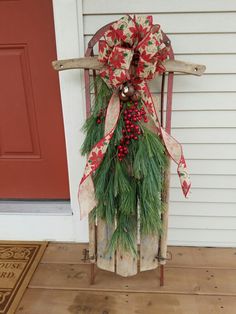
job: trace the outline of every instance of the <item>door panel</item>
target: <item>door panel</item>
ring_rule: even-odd
[[[55,36],[54,32],[52,2],[48,0],[29,0],[7,1],[1,0],[0,5],[0,117],[0,198],[41,199],[68,199],[69,195],[67,165],[65,147],[65,142],[60,97],[58,76],[51,66],[51,61],[56,59]]]

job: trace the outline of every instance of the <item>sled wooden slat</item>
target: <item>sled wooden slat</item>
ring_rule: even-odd
[[[96,232],[95,228],[96,228],[94,219],[93,218],[91,212],[89,215],[89,256],[90,262],[95,263],[96,261]]]
[[[159,254],[160,260],[160,264],[164,265],[165,263],[166,265],[167,251],[167,244],[168,228],[169,208],[169,195],[170,175],[170,157],[168,160],[168,165],[164,178],[164,183],[162,200],[165,205],[165,210],[162,216],[162,222],[163,230],[160,242],[160,250]]]
[[[158,248],[159,236],[157,235],[142,235],[140,239],[140,271],[143,271],[155,269],[158,265],[158,261],[157,257],[158,253]]]
[[[136,256],[131,252],[126,252],[120,249],[117,249],[116,254],[116,272],[117,274],[122,276],[125,277],[136,275],[138,272],[138,254]],[[138,228],[138,222],[136,225],[136,249],[138,253],[138,251],[137,232]]]
[[[104,220],[100,219],[98,219],[97,224],[97,244],[96,242],[97,248],[97,266],[101,269],[113,272],[115,271],[115,258],[114,254],[110,254],[107,252],[107,248],[110,241],[112,235],[114,231],[114,227],[111,226],[107,224]]]
[[[137,261],[137,257],[133,256],[132,253],[126,252],[121,251],[117,250],[116,257],[116,272],[117,274],[122,276],[125,277],[136,275],[138,271],[138,269],[137,265],[138,265]]]

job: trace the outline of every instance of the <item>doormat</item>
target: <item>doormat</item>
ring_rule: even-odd
[[[13,314],[15,311],[24,292],[27,287],[30,280],[44,252],[48,242],[34,242],[4,241],[0,241],[0,314]]]

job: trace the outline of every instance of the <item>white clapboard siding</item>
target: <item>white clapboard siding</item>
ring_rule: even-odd
[[[198,160],[191,160],[187,159],[187,163],[190,170],[191,168],[191,174],[198,174],[203,175],[207,174],[216,175],[236,175],[236,160],[217,160],[219,159],[205,160],[200,159]],[[172,161],[171,168],[171,172],[172,174],[176,173],[176,164]],[[204,184],[202,187],[204,188]],[[186,157],[188,157],[187,154]]]
[[[177,216],[170,216],[169,223],[170,228],[178,228],[190,229],[194,228],[195,229],[206,229],[216,230],[221,229],[225,230],[230,229],[236,229],[236,220],[231,217],[224,217],[224,224],[222,224],[222,217],[207,217],[195,216],[193,220],[193,216],[184,216],[186,215],[180,216],[181,215]],[[183,225],[183,220],[184,222],[184,228]]]
[[[173,105],[172,103],[173,110],[188,110],[186,111],[195,110],[199,110],[203,111],[208,110],[219,110],[223,111],[230,110],[236,110],[236,92],[228,93],[226,95],[224,90],[223,92],[205,93],[195,92],[197,93],[174,93],[173,96]]]
[[[201,143],[215,143],[226,144],[224,143],[236,144],[236,129],[232,127],[233,128],[215,128],[211,127],[211,128],[207,127],[209,128],[190,128],[187,133],[185,128],[181,128],[178,129],[176,128],[172,130],[172,135],[177,138],[183,144],[187,144],[192,143],[196,144]],[[205,114],[207,115],[210,113],[206,111]],[[194,110],[192,113],[195,114]]]
[[[197,188],[192,188],[189,197],[184,201],[187,202],[198,202],[205,203],[209,202],[230,203],[236,203],[236,196],[235,189],[217,189]],[[176,202],[183,201],[184,197],[184,196],[181,195],[181,189],[179,188],[172,188],[171,186],[170,191],[170,200],[174,202]],[[236,212],[235,215],[236,217]]]
[[[169,242],[173,245],[185,245],[208,246],[220,246],[235,247],[235,229],[230,229],[226,230],[221,228],[217,229],[206,229],[188,228],[190,229],[182,228],[169,228],[168,239],[169,237]],[[222,225],[224,221],[222,218]]]
[[[83,8],[84,14],[110,14],[114,15],[119,13],[123,14],[128,13],[138,13],[136,14],[148,13],[153,14],[157,12],[163,13],[164,12],[203,12],[234,11],[236,11],[236,4],[234,0],[228,0],[223,2],[222,0],[214,0],[213,4],[211,0],[206,1],[206,0],[191,1],[187,0],[172,0],[170,2],[163,0],[149,0],[144,2],[143,0],[121,0],[117,1],[113,0],[108,1],[106,0],[99,0],[99,6],[97,0],[83,0]]]
[[[163,0],[118,0],[99,0],[83,0],[83,14],[84,42],[86,47],[93,34],[102,26],[115,20],[126,13],[133,13],[140,14],[145,13],[153,15],[155,23],[160,23],[163,29],[169,36],[177,59],[207,65],[206,74],[201,77],[179,74],[175,76],[174,84],[172,126],[172,134],[182,143],[187,163],[191,174],[192,186],[190,197],[186,199],[182,195],[176,170],[176,164],[171,163],[170,215],[169,232],[169,243],[179,245],[232,246],[236,246],[236,1],[206,0],[193,1],[183,0],[174,0],[170,2]],[[157,78],[150,83],[150,88],[154,94],[158,95],[160,84],[160,78]],[[95,46],[95,55],[98,50]]]
[[[236,145],[234,144],[185,144],[184,147],[185,153],[188,158],[195,159],[214,160],[223,159],[227,161],[228,159],[233,160],[231,159],[236,159]]]
[[[236,186],[236,175],[191,175],[192,187],[192,189],[197,188],[202,188],[204,185],[204,188],[209,189],[233,189],[234,193],[235,192]],[[171,177],[171,186],[177,188],[179,188],[179,179],[177,175],[173,174]]]
[[[211,217],[229,217],[234,218],[235,216],[235,204],[231,203],[224,203],[224,210],[222,210],[222,203],[213,202],[209,203],[207,203],[191,202],[191,206],[189,206],[189,203],[173,202],[171,202],[170,207],[170,216],[190,216]]]
[[[172,124],[173,128],[193,128],[198,127],[211,128],[209,127],[218,128],[216,127],[223,128],[221,127],[228,128],[234,128],[236,123],[236,110],[234,111],[208,111],[210,112],[202,111],[197,111],[193,112],[185,111],[177,111],[173,112],[172,120]]]
[[[236,30],[236,25],[235,21],[236,17],[236,12],[229,12],[225,13],[201,13],[203,14],[195,13],[175,13],[153,14],[153,20],[157,23],[162,25],[162,29],[167,33],[175,34],[176,33],[206,33],[206,32],[210,33],[235,32]],[[111,15],[103,15],[102,20],[100,15],[85,15],[84,18],[84,32],[87,34],[91,34],[95,33],[97,29],[111,22]],[[122,17],[122,15],[112,15],[112,19],[115,21]]]

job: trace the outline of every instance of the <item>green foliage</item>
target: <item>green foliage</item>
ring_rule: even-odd
[[[111,238],[108,248],[109,251],[113,251],[119,248],[136,254],[136,242],[138,219],[140,226],[140,230],[142,234],[155,234],[161,232],[161,215],[164,209],[161,199],[163,180],[163,175],[167,162],[164,146],[158,136],[140,124],[143,134],[139,136],[139,140],[131,140],[129,147],[129,154],[120,162],[117,156],[117,147],[122,137],[122,129],[124,125],[123,117],[121,113],[118,124],[103,160],[100,166],[96,171],[93,176],[96,197],[98,201],[98,205],[93,211],[92,216],[104,219],[107,223],[112,225],[116,224],[115,230]],[[84,130],[87,133],[82,150],[83,155],[89,153],[92,148],[104,135],[104,122],[98,125],[96,122],[97,117],[101,110],[105,110],[108,104],[111,95],[111,91],[103,81],[98,80],[99,85],[98,92],[92,111],[91,115],[85,123]]]
[[[104,133],[104,113],[101,119],[102,123],[98,124],[97,119],[101,112],[105,112],[110,98],[112,93],[111,89],[107,86],[103,80],[98,76],[94,83],[91,87],[91,89],[97,88],[97,95],[92,106],[90,116],[86,121],[82,129],[85,134],[86,132],[86,137],[82,146],[81,151],[81,155],[85,155],[89,153],[94,145],[103,137]]]
[[[140,231],[144,234],[153,234],[161,232],[161,214],[164,208],[161,199],[163,180],[163,175],[167,164],[167,160],[163,144],[157,136],[145,127],[143,130],[143,137],[140,139],[137,152],[134,159],[133,168],[134,177],[138,180],[138,195],[140,214]]]
[[[137,225],[137,217],[134,215],[130,216],[122,215],[121,213],[117,215],[117,226],[111,238],[110,242],[108,246],[108,250],[109,252],[113,252],[114,250],[118,249],[130,252],[134,255],[138,254],[137,253],[136,243]]]

